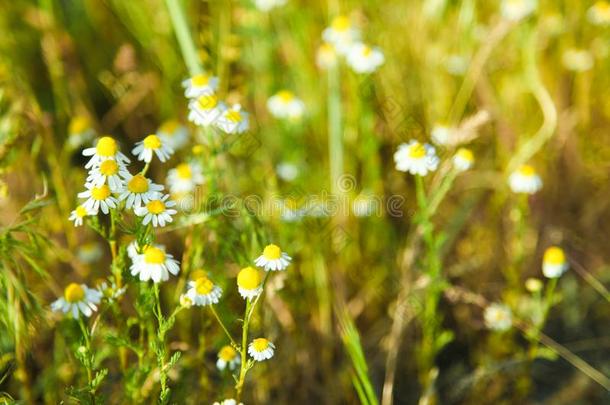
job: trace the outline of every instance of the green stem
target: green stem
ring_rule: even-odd
[[[339,65],[337,64],[329,68],[327,76],[328,84],[328,111],[329,155],[331,190],[334,196],[339,196],[341,192],[340,182],[340,178],[343,173],[343,168],[342,125],[342,112],[340,88],[340,78]]]
[[[166,354],[165,343],[165,322],[161,308],[159,284],[155,283],[154,286],[154,292],[156,303],[156,315],[158,320],[157,343],[157,360],[159,368],[159,374],[161,386],[160,399],[160,403],[166,403],[169,396],[169,390],[167,386]]]
[[[95,394],[92,389],[93,375],[92,364],[93,366],[93,361],[91,349],[91,342],[89,333],[85,324],[83,320],[82,316],[79,316],[78,321],[83,337],[85,341],[86,354],[84,364],[86,369],[87,375],[87,381],[90,395],[92,403],[95,404]]]
[[[248,299],[246,302],[246,306],[242,331],[241,357],[240,373],[238,382],[236,387],[237,393],[237,403],[241,399],[243,387],[247,371],[248,371],[247,362],[247,346],[248,332],[249,320],[248,315],[250,311],[251,301]]]
[[[166,5],[170,15],[171,22],[179,44],[184,60],[191,75],[202,73],[202,68],[199,62],[197,51],[193,40],[181,5],[180,4],[179,0],[166,0]]]
[[[238,347],[236,343],[229,332],[223,321],[222,321],[213,305],[210,305],[209,307],[214,316],[229,339],[231,343],[234,347]]]

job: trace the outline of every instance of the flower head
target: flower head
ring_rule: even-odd
[[[238,402],[234,399],[226,399],[219,402],[217,401],[212,404],[215,405],[243,405],[243,403],[236,403]]]
[[[178,212],[172,208],[177,204],[173,201],[168,201],[169,195],[160,196],[159,194],[152,199],[151,199],[144,205],[139,207],[135,207],[134,211],[137,216],[143,216],[144,218],[142,224],[145,225],[152,222],[154,227],[163,226],[173,221],[172,215],[174,215]]]
[[[241,105],[237,104],[223,111],[217,121],[216,119],[215,125],[226,133],[231,134],[235,133],[239,134],[245,132],[249,127],[249,114],[241,109]]]
[[[182,85],[185,89],[185,96],[188,98],[196,98],[202,95],[207,94],[212,94],[217,90],[219,83],[218,77],[212,76],[205,73],[201,73],[183,81]]]
[[[336,51],[333,45],[329,43],[322,43],[318,48],[316,55],[316,62],[317,66],[321,69],[328,69],[336,65],[338,60]]]
[[[152,279],[156,283],[168,280],[170,274],[177,275],[180,269],[178,261],[174,259],[172,255],[166,252],[164,247],[160,245],[147,245],[142,249],[142,253],[136,255],[132,260],[133,262],[130,268],[132,276],[139,276],[139,281],[147,281]]]
[[[501,4],[501,13],[504,18],[511,21],[517,21],[522,19],[526,17],[535,11],[537,7],[537,0],[503,0]]]
[[[433,142],[438,145],[445,146],[450,144],[453,137],[454,131],[455,133],[455,128],[445,125],[439,124],[435,124],[432,129],[431,133],[431,137]]]
[[[282,90],[269,98],[267,102],[267,108],[275,118],[284,119],[297,120],[302,117],[305,109],[305,104],[291,92],[287,90]]]
[[[91,215],[95,215],[95,212],[93,210],[89,210],[82,205],[79,205],[76,209],[72,211],[70,216],[69,219],[70,221],[74,221],[74,226],[82,226],[84,217]]]
[[[270,244],[265,247],[263,252],[254,262],[257,266],[263,268],[267,271],[285,270],[291,262],[292,258],[286,253],[281,250],[280,247],[274,244]]]
[[[384,63],[385,59],[382,51],[377,47],[372,47],[361,42],[356,42],[350,46],[346,56],[347,62],[356,73],[372,73]]]
[[[227,107],[224,103],[220,102],[215,94],[203,94],[194,99],[191,100],[188,105],[189,111],[188,119],[195,124],[201,126],[208,126],[216,122],[220,118]]]
[[[240,362],[240,357],[237,351],[230,345],[227,345],[222,347],[218,354],[218,359],[216,364],[218,369],[222,371],[228,366],[230,370],[235,370],[239,366]]]
[[[136,147],[132,149],[132,154],[136,155],[139,160],[148,163],[152,161],[153,153],[158,157],[161,162],[165,162],[174,152],[173,148],[170,147],[166,139],[154,134],[149,135],[141,141],[136,143]]]
[[[470,169],[474,163],[474,156],[471,150],[466,148],[459,148],[453,158],[453,164],[456,169],[461,172],[465,171]]]
[[[568,270],[569,266],[564,251],[560,248],[556,246],[551,246],[544,251],[542,270],[545,277],[550,278],[558,278]]]
[[[599,0],[592,5],[587,12],[588,19],[592,24],[601,26],[610,25],[610,2],[603,0]]]
[[[248,347],[248,352],[252,358],[257,361],[263,361],[272,358],[274,354],[275,346],[272,342],[264,338],[257,338],[250,343]]]
[[[91,158],[85,166],[86,169],[94,167],[106,160],[114,160],[120,164],[126,164],[130,162],[129,158],[120,152],[117,142],[111,136],[102,136],[97,142],[95,147],[84,149],[82,153],[85,156],[91,156]]]
[[[252,267],[246,267],[241,270],[238,274],[237,281],[238,289],[241,296],[245,299],[252,299],[259,295],[262,291],[262,278],[260,272],[256,269]]]
[[[172,194],[178,194],[192,192],[195,190],[196,186],[203,184],[204,180],[203,171],[200,164],[194,162],[189,163],[182,163],[174,168],[169,170],[168,174],[167,183]]]
[[[430,172],[434,171],[438,168],[439,161],[434,147],[428,144],[423,144],[417,141],[413,140],[406,144],[399,145],[398,149],[394,154],[394,159],[397,170],[410,173],[414,175],[424,176]]]
[[[577,49],[573,48],[565,51],[562,56],[562,62],[564,67],[569,70],[577,72],[583,72],[589,70],[593,67],[594,63],[594,59],[590,52],[584,49]]]
[[[192,301],[193,305],[200,306],[205,306],[215,304],[217,304],[222,294],[222,289],[214,284],[207,276],[202,276],[193,281],[189,281],[188,284],[189,288],[186,294],[188,298]]]
[[[112,192],[109,186],[105,184],[97,186],[91,183],[85,183],[86,190],[78,194],[78,197],[88,199],[82,205],[86,210],[95,214],[101,209],[104,214],[108,214],[111,207],[112,208],[116,208],[117,201],[113,195],[112,197]]]
[[[98,187],[104,184],[107,184],[112,192],[120,192],[123,186],[123,181],[120,177],[128,173],[125,165],[112,159],[102,161],[99,165],[93,167],[90,171],[86,181]]]
[[[349,17],[343,15],[339,15],[332,20],[331,25],[322,31],[322,37],[324,41],[333,45],[338,53],[342,55],[346,54],[352,44],[360,38],[360,31],[355,27],[353,25]]]
[[[97,307],[102,297],[102,293],[95,289],[90,289],[84,284],[71,283],[64,289],[64,296],[59,298],[51,304],[52,311],[61,311],[64,313],[71,313],[74,318],[78,320],[80,312],[86,317],[90,317],[94,311],[97,311]]]
[[[136,208],[153,200],[160,197],[160,194],[164,186],[153,183],[152,181],[141,174],[131,175],[128,171],[124,175],[125,186],[118,198],[119,201],[126,200],[126,208],[128,209],[132,207]]]
[[[68,146],[72,149],[77,148],[84,144],[92,141],[95,135],[95,131],[92,126],[89,117],[85,115],[77,115],[72,118],[69,124],[68,131]]]
[[[265,11],[265,12],[269,11],[274,8],[285,5],[287,1],[288,0],[255,0],[254,2],[257,8],[261,11]]]
[[[484,319],[486,326],[490,329],[499,331],[503,331],[507,330],[511,327],[512,323],[512,313],[509,307],[503,304],[492,303],[485,308],[484,315]]]
[[[163,122],[157,130],[157,135],[164,140],[167,145],[174,150],[178,150],[184,147],[188,143],[189,139],[189,134],[188,129],[177,120],[168,120]]]
[[[509,185],[512,191],[516,193],[534,194],[542,188],[542,180],[533,167],[529,165],[523,165],[509,176]]]

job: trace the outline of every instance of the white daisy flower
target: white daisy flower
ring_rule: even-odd
[[[473,166],[474,162],[474,155],[470,149],[464,148],[459,148],[455,154],[453,158],[453,164],[456,170],[462,172],[468,170]]]
[[[76,209],[72,211],[69,220],[74,222],[74,226],[81,226],[83,223],[84,217],[91,215],[95,215],[95,211],[89,210],[82,205],[79,205]]]
[[[533,167],[529,165],[522,165],[518,170],[512,173],[509,177],[509,185],[512,191],[516,193],[534,194],[540,190],[543,184],[542,180]]]
[[[226,399],[219,402],[217,401],[212,404],[215,405],[243,405],[243,403],[236,403],[238,402],[234,399]]]
[[[159,197],[160,194],[163,189],[163,185],[156,184],[141,174],[132,175],[128,171],[124,175],[125,186],[118,198],[118,201],[126,200],[126,208],[130,209],[133,205],[134,209],[148,203],[153,200]]]
[[[78,148],[85,144],[90,142],[94,139],[95,131],[92,126],[89,117],[83,115],[79,115],[72,118],[69,124],[68,131],[68,145],[71,150]]]
[[[172,194],[177,194],[193,192],[198,184],[199,185],[204,183],[203,171],[201,165],[195,162],[183,163],[174,168],[169,170],[168,174],[167,183]]]
[[[286,269],[290,263],[292,259],[287,253],[281,251],[280,247],[274,244],[270,244],[265,247],[263,252],[254,262],[257,266],[265,269],[265,271],[281,271]]]
[[[202,95],[214,93],[218,89],[219,81],[218,77],[208,75],[207,73],[201,73],[183,81],[182,85],[185,89],[185,96],[188,98],[196,98]]]
[[[134,208],[134,211],[137,216],[143,216],[144,218],[142,224],[146,225],[152,221],[154,227],[163,226],[173,221],[172,215],[176,215],[177,211],[171,208],[177,204],[173,201],[167,201],[170,195],[165,195],[161,197],[159,195],[151,200],[143,206]]]
[[[602,26],[606,25],[610,25],[610,2],[602,0],[596,2],[588,9],[587,14],[588,20],[593,24]]]
[[[267,107],[270,112],[275,118],[282,119],[298,120],[303,116],[305,108],[304,102],[294,96],[295,95],[290,91],[286,90],[282,90],[269,98],[267,102]]]
[[[334,46],[328,43],[322,43],[318,48],[316,55],[316,63],[319,68],[325,70],[330,68],[336,65],[338,60],[336,52]]]
[[[78,319],[81,312],[86,317],[90,317],[94,311],[97,311],[97,304],[101,302],[102,293],[95,289],[90,289],[84,284],[71,283],[64,289],[64,296],[58,299],[51,304],[52,311],[60,311],[64,313],[71,313],[74,319]]]
[[[217,96],[214,94],[204,94],[190,101],[188,105],[189,111],[188,120],[199,126],[209,126],[218,120],[226,109],[226,105],[218,100]]]
[[[594,63],[593,57],[589,51],[582,49],[568,49],[563,53],[562,58],[562,62],[564,67],[569,70],[577,72],[583,72],[589,70],[593,67]]]
[[[217,368],[222,371],[228,366],[230,370],[235,370],[240,365],[241,361],[240,357],[237,351],[233,347],[229,345],[224,345],[218,353],[218,359],[216,363]]]
[[[274,8],[285,5],[287,2],[287,0],[254,0],[254,2],[257,8],[261,11],[267,12]]]
[[[79,193],[77,197],[88,199],[82,205],[86,210],[97,214],[100,208],[104,214],[108,214],[111,207],[112,208],[116,208],[117,204],[117,200],[112,196],[110,187],[108,185],[104,184],[100,186],[96,186],[91,183],[86,183],[85,186],[87,190]]]
[[[522,19],[536,11],[537,5],[537,0],[503,0],[501,4],[501,12],[502,16],[508,20],[513,21],[517,21]]]
[[[121,191],[123,187],[123,181],[120,176],[125,176],[127,170],[124,165],[114,160],[109,159],[102,162],[97,166],[93,167],[90,171],[86,181],[98,187],[107,183],[109,186],[111,191],[116,193]]]
[[[548,278],[557,278],[564,274],[568,270],[569,266],[564,252],[561,248],[554,246],[550,247],[544,252],[542,269],[544,276]]]
[[[351,45],[360,38],[360,31],[352,25],[350,19],[346,16],[341,15],[336,17],[332,20],[331,25],[322,32],[322,37],[324,41],[333,45],[339,54],[344,55],[347,53]]]
[[[360,42],[357,42],[351,45],[347,53],[346,58],[347,62],[356,73],[371,73],[378,69],[383,64],[385,60],[383,52],[377,47],[372,47]]]
[[[241,109],[241,104],[234,104],[233,106],[225,110],[218,119],[215,123],[215,125],[226,133],[231,134],[235,133],[239,134],[244,132],[248,130],[249,126],[249,114]]]
[[[189,289],[187,291],[186,296],[191,299],[193,305],[200,306],[206,306],[218,303],[222,294],[222,289],[214,284],[208,277],[204,276],[193,281],[189,281],[188,284]]]
[[[99,243],[95,242],[90,242],[79,246],[77,253],[77,257],[84,263],[90,264],[95,262],[100,259],[103,255],[103,251]]]
[[[448,126],[439,124],[435,124],[432,129],[431,134],[431,138],[434,143],[438,145],[445,146],[449,145],[451,142],[451,140],[454,136],[455,128]]]
[[[140,256],[143,252],[144,247],[140,247],[136,239],[128,245],[126,250],[127,250],[128,257],[133,261],[131,262],[135,261],[138,256]]]
[[[508,306],[501,304],[493,303],[485,308],[484,313],[484,321],[487,328],[494,330],[501,331],[505,331],[509,329],[512,325],[512,312]]]
[[[85,166],[86,169],[99,165],[102,161],[109,160],[114,160],[120,164],[125,164],[130,163],[130,159],[128,157],[121,153],[115,140],[109,136],[104,136],[98,140],[95,147],[84,149],[82,153],[85,156],[91,156],[91,158]]]
[[[115,300],[122,296],[127,290],[127,286],[123,286],[122,288],[117,288],[117,285],[113,282],[109,284],[108,282],[104,280],[97,286],[97,290],[101,292],[103,296],[107,298],[110,301]]]
[[[403,144],[399,145],[398,149],[394,154],[394,159],[397,170],[410,173],[414,175],[424,176],[430,172],[435,171],[439,164],[439,159],[436,155],[436,152],[434,147],[428,144],[422,144],[415,140],[411,140],[408,144]]]
[[[169,279],[169,274],[177,275],[180,271],[179,262],[173,258],[171,254],[166,253],[165,248],[160,245],[150,245],[144,247],[142,253],[136,256],[130,268],[132,276],[139,276],[139,281],[147,281],[152,279],[155,284]]]
[[[189,133],[187,127],[183,125],[177,120],[167,120],[158,128],[157,133],[158,136],[165,141],[165,143],[175,151],[180,149],[187,145],[189,138]]]
[[[268,340],[264,338],[257,338],[252,341],[248,347],[248,352],[252,358],[257,361],[264,361],[269,359],[273,357],[275,348],[274,344]]]
[[[288,162],[280,162],[276,167],[276,173],[282,180],[287,181],[291,181],[295,180],[299,173],[299,169],[295,164]]]
[[[262,280],[260,272],[256,269],[252,267],[246,267],[241,270],[238,274],[237,280],[238,288],[240,295],[245,299],[252,299],[259,295],[262,291],[262,285],[261,287]]]
[[[158,157],[161,162],[165,162],[175,151],[170,147],[165,139],[153,134],[147,136],[144,140],[136,143],[136,147],[132,151],[133,155],[137,156],[138,160],[148,163],[152,161],[153,153]]]

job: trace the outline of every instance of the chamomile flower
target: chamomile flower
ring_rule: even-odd
[[[542,188],[542,180],[533,167],[529,165],[523,165],[509,176],[509,185],[512,191],[516,193],[534,194]]]
[[[501,304],[493,303],[485,308],[484,313],[484,317],[485,325],[490,329],[500,331],[506,331],[511,327],[512,323],[512,312],[508,306]]]
[[[234,399],[226,399],[219,402],[217,401],[212,404],[215,405],[243,405],[243,403],[236,403],[238,402]]]
[[[428,144],[423,144],[415,140],[411,140],[408,144],[402,143],[404,144],[399,145],[398,149],[394,154],[394,159],[397,170],[410,173],[414,175],[424,176],[437,169],[439,163],[439,159],[436,155],[436,152],[434,147]]]
[[[456,170],[462,172],[468,170],[473,166],[474,162],[474,155],[470,149],[463,148],[458,149],[453,158],[453,164]]]
[[[205,306],[215,304],[217,304],[222,294],[222,289],[216,285],[206,276],[202,276],[193,281],[188,281],[188,286],[189,288],[186,294],[188,298],[190,298],[194,305],[199,306]]]
[[[544,253],[543,260],[542,270],[545,277],[550,278],[558,278],[562,275],[568,270],[569,266],[564,252],[560,247],[553,246],[546,249]]]
[[[83,144],[91,142],[93,140],[95,133],[89,117],[82,115],[77,115],[71,119],[68,129],[68,145],[71,150],[75,149],[83,145]]]
[[[278,176],[283,180],[289,182],[295,180],[299,174],[299,170],[298,166],[290,162],[280,162],[276,167],[276,172]]]
[[[144,140],[136,143],[136,147],[132,151],[133,155],[137,156],[138,160],[148,163],[152,161],[153,153],[158,157],[161,162],[165,162],[174,152],[173,148],[171,148],[165,138],[158,137],[155,133],[147,136]]]
[[[257,8],[261,11],[265,11],[265,12],[269,11],[274,8],[285,5],[287,2],[287,0],[254,0],[254,2]]]
[[[193,302],[190,297],[189,297],[185,294],[181,294],[179,300],[180,305],[185,308],[188,309],[192,307],[193,303]]]
[[[235,133],[239,134],[245,132],[249,127],[249,114],[241,109],[241,104],[234,104],[233,106],[225,110],[214,124],[226,133],[231,134]]]
[[[145,225],[152,222],[154,227],[163,226],[173,221],[172,215],[174,215],[178,212],[172,208],[177,204],[173,201],[168,201],[169,195],[162,196],[158,195],[153,199],[152,199],[143,206],[134,208],[134,211],[137,216],[143,216],[144,218],[142,224]]]
[[[593,57],[589,51],[582,49],[568,49],[563,53],[562,58],[562,62],[564,67],[569,70],[577,72],[583,72],[589,70],[593,67],[594,63]]]
[[[188,120],[199,126],[208,126],[217,121],[226,109],[226,105],[224,103],[220,102],[215,94],[203,94],[194,99],[191,100],[188,105],[189,111]]]
[[[275,118],[283,119],[298,120],[303,116],[305,108],[305,104],[290,91],[286,90],[282,90],[269,98],[267,102],[267,108]]]
[[[117,285],[113,282],[109,284],[106,280],[102,280],[97,286],[97,290],[101,292],[104,297],[110,301],[115,300],[122,296],[126,291],[128,286],[124,286],[121,288],[117,288]]]
[[[260,272],[256,269],[251,266],[244,268],[238,273],[237,282],[239,292],[241,296],[245,299],[252,299],[259,295],[262,291],[262,285],[261,287],[262,278]]]
[[[160,245],[148,245],[143,248],[142,253],[136,256],[130,268],[132,276],[139,276],[139,281],[147,281],[152,279],[155,284],[169,279],[169,274],[177,275],[180,270],[178,261],[174,259],[172,255],[166,252],[164,247]]]
[[[286,269],[290,263],[292,259],[289,255],[281,250],[280,247],[274,244],[270,244],[265,247],[263,252],[254,262],[257,266],[265,269],[265,271],[281,271]]]
[[[439,124],[435,124],[432,129],[431,133],[431,137],[433,142],[438,145],[445,146],[450,144],[453,137],[453,133],[455,132],[455,128],[445,125]]]
[[[229,345],[224,345],[218,353],[218,359],[216,363],[217,368],[222,371],[228,366],[230,370],[235,370],[239,366],[241,362],[240,357],[237,351],[233,347]]]
[[[167,183],[172,194],[178,194],[191,192],[195,190],[196,186],[203,184],[204,180],[203,172],[200,164],[194,162],[189,163],[184,163],[180,164],[174,168],[169,170],[168,174]]]
[[[84,284],[71,283],[64,289],[64,296],[58,299],[51,304],[52,311],[60,311],[64,313],[71,313],[74,318],[78,319],[81,313],[86,317],[90,317],[94,311],[97,311],[97,304],[101,303],[102,293],[95,289],[90,289]]]
[[[126,200],[126,208],[129,209],[133,206],[135,208],[139,207],[143,204],[147,204],[158,196],[163,189],[163,186],[154,183],[141,174],[132,175],[128,171],[124,175],[125,186],[118,198],[119,201]]]
[[[91,210],[89,210],[82,205],[79,205],[76,209],[72,211],[69,220],[74,222],[74,226],[80,226],[84,223],[83,222],[84,217],[95,214],[95,212]]]
[[[88,211],[96,213],[101,209],[104,214],[108,214],[111,208],[116,208],[117,202],[114,196],[112,196],[110,187],[106,184],[100,186],[96,186],[91,183],[85,183],[86,190],[78,194],[78,197],[88,199],[81,205]]]
[[[166,142],[168,146],[175,150],[178,150],[182,148],[187,144],[189,140],[189,136],[188,129],[177,120],[167,120],[161,124],[157,131],[157,135]]]
[[[91,156],[91,158],[85,166],[86,169],[99,165],[102,161],[109,160],[114,160],[120,164],[125,164],[130,163],[130,159],[122,153],[120,151],[117,143],[111,136],[102,136],[97,142],[95,147],[84,149],[82,153],[85,156]]]
[[[357,42],[351,45],[346,55],[347,62],[356,73],[371,73],[378,69],[385,61],[384,53],[377,47],[372,47],[361,42]]]
[[[104,184],[107,184],[112,192],[119,192],[123,186],[123,181],[120,176],[125,176],[127,170],[124,165],[119,162],[110,159],[102,161],[98,166],[93,167],[90,171],[86,181],[98,187]]]
[[[275,348],[274,344],[268,340],[264,338],[257,338],[250,343],[248,347],[248,352],[252,358],[257,361],[264,361],[269,359],[273,357]]]
[[[504,18],[511,21],[517,21],[522,19],[526,17],[535,11],[537,7],[537,0],[503,0],[501,4],[501,13]]]
[[[360,38],[360,31],[356,28],[355,28],[350,20],[347,16],[339,15],[332,20],[331,25],[322,32],[322,37],[324,41],[333,45],[338,53],[342,55],[346,54],[352,44]]]
[[[316,63],[319,68],[324,70],[332,67],[336,65],[338,60],[336,51],[333,45],[326,43],[322,43],[318,48],[316,55]]]
[[[597,1],[588,9],[587,14],[588,19],[592,24],[601,26],[606,25],[610,25],[610,2],[602,0]]]
[[[196,98],[202,95],[207,94],[212,94],[217,90],[219,83],[218,77],[212,76],[205,73],[201,73],[183,81],[182,85],[185,89],[185,96],[188,98]]]

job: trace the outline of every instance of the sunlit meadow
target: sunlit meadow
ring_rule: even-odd
[[[0,0],[0,403],[41,404],[496,404],[610,404],[610,180],[610,5],[609,1],[463,0],[71,0]]]

